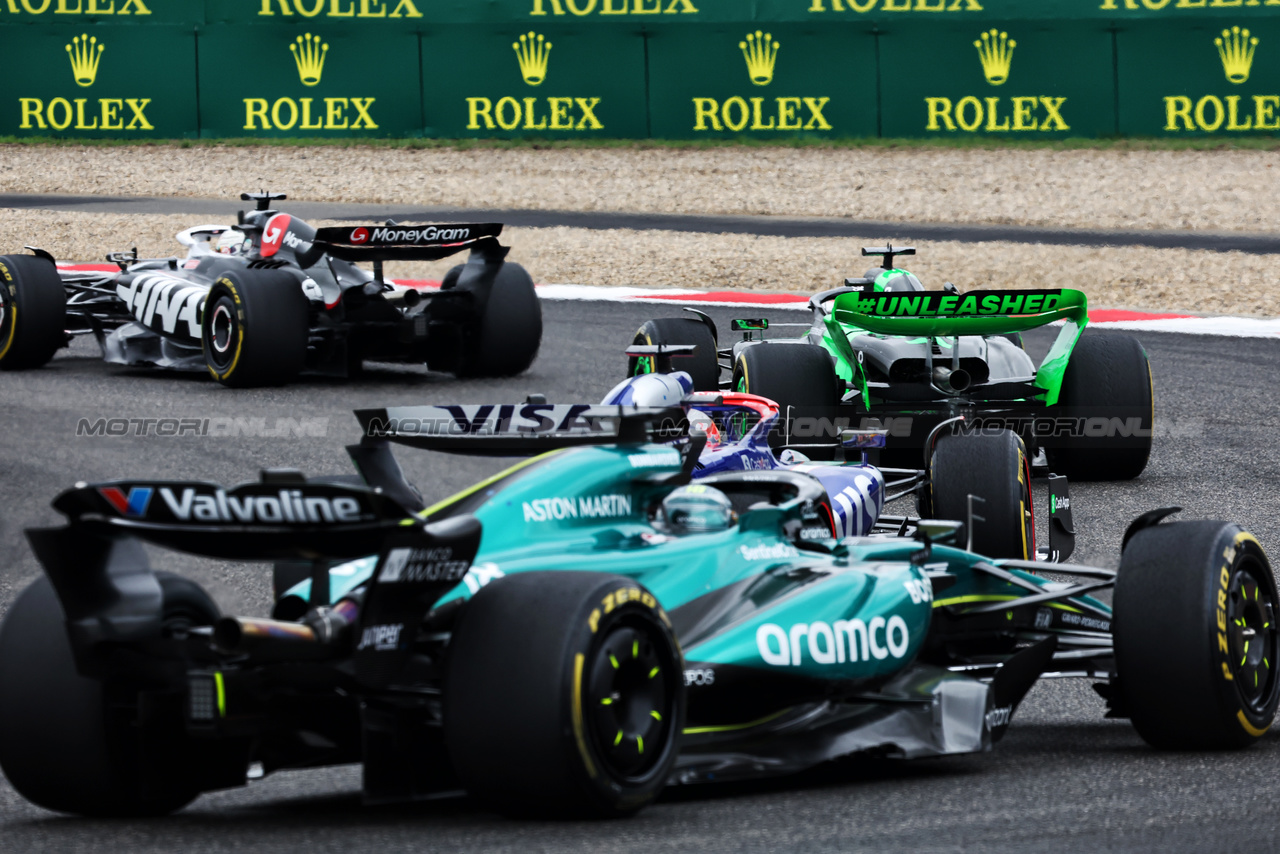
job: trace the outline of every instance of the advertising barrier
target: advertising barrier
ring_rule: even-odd
[[[8,62],[0,87],[0,135],[96,138],[359,137],[520,138],[956,138],[989,136],[1015,139],[1132,136],[1276,135],[1280,130],[1280,0],[247,0],[0,0],[0,35]]]

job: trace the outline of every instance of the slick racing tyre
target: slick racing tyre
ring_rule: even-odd
[[[953,545],[963,548],[968,544],[969,496],[974,495],[973,514],[972,551],[985,557],[1029,560],[1035,556],[1034,525],[1030,491],[1029,464],[1023,442],[1015,433],[1006,430],[997,434],[949,435],[940,438],[929,460],[929,485],[926,493],[921,493],[919,510],[921,517],[959,521],[964,524]]]
[[[67,344],[66,327],[66,292],[54,264],[45,258],[34,256],[0,256],[0,370],[19,370],[41,367],[49,361],[57,350]]]
[[[837,437],[813,427],[805,422],[834,416],[839,397],[837,380],[832,359],[824,348],[807,344],[782,344],[766,343],[744,347],[735,358],[731,387],[736,391],[755,394],[777,402],[780,409],[778,427],[769,437],[770,446],[776,447],[786,444],[788,434],[792,443],[819,443],[825,440],[834,443]]]
[[[540,348],[543,327],[540,303],[530,276],[522,266],[513,262],[504,262],[497,271],[487,297],[477,288],[477,301],[482,311],[476,331],[466,339],[459,375],[477,377],[498,377],[519,375],[531,366]],[[441,289],[469,289],[465,265],[451,285],[448,274]]]
[[[1153,387],[1148,357],[1138,340],[1132,336],[1086,330],[1073,348],[1064,376],[1058,403],[1047,410],[1049,415],[1069,419],[1080,427],[1085,435],[1072,437],[1066,447],[1047,447],[1049,465],[1055,472],[1076,480],[1123,480],[1136,478],[1146,467],[1152,445],[1153,409]]]
[[[452,636],[444,690],[444,734],[449,756],[465,788],[473,796],[511,814],[619,816],[635,812],[654,799],[663,788],[676,762],[685,709],[682,656],[666,615],[650,593],[626,577],[580,572],[521,572],[484,586],[466,607]]]
[[[297,279],[283,270],[246,269],[227,273],[215,282],[204,304],[202,324],[202,343],[206,364],[214,379],[228,387],[252,387],[284,384],[296,377],[304,367],[309,337],[309,303]]]
[[[671,357],[629,357],[628,362],[628,377],[647,373],[668,373],[683,371],[691,374],[695,391],[718,391],[720,371],[716,342],[707,324],[692,318],[660,318],[646,321],[635,334],[631,343],[637,345],[693,344],[697,347],[692,356]]]
[[[1254,537],[1233,524],[1216,521],[1191,521],[1161,524],[1138,531],[1124,548],[1114,595],[1114,637],[1120,709],[1127,712],[1141,737],[1155,748],[1172,750],[1240,748],[1255,742],[1271,727],[1280,699],[1280,652],[1277,648],[1277,590],[1268,559]]]
[[[168,764],[160,779],[150,774],[144,782],[140,766],[141,743],[145,739],[181,738],[181,721],[177,721],[177,733],[141,732],[127,701],[128,689],[83,677],[76,670],[62,609],[50,581],[43,576],[19,595],[0,626],[0,766],[13,787],[27,800],[52,811],[94,816],[133,816],[166,814],[182,808],[199,794],[195,786],[183,778],[179,761]],[[157,572],[164,598],[164,634],[173,637],[195,626],[210,625],[219,617],[217,608],[198,585],[177,576]],[[166,742],[159,747],[164,755],[181,756],[181,745]]]

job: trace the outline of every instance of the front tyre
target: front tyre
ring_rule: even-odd
[[[54,264],[45,257],[20,256],[0,256],[0,370],[20,370],[41,367],[51,360],[56,351],[67,344],[66,327],[66,292]]]
[[[140,759],[143,736],[126,703],[120,703],[121,690],[77,673],[61,605],[48,578],[41,577],[18,596],[0,625],[0,767],[14,788],[29,801],[52,811],[93,816],[127,816],[160,815],[179,810],[198,795],[198,789],[171,767],[162,780],[143,776]],[[199,586],[177,576],[157,573],[164,597],[164,635],[172,637],[217,620],[217,608]]]
[[[691,357],[628,357],[628,377],[648,373],[670,373],[683,370],[691,375],[695,391],[718,391],[720,371],[716,342],[706,324],[699,320],[688,318],[662,318],[645,321],[633,336],[632,345],[667,345],[692,344],[697,347]]]
[[[444,730],[451,761],[469,793],[505,812],[613,816],[634,813],[654,799],[663,788],[676,762],[685,709],[682,656],[666,615],[650,593],[628,578],[588,572],[529,572],[503,578],[482,588],[467,606],[452,637],[444,695]]]
[[[1215,521],[1165,523],[1138,531],[1124,548],[1114,596],[1114,638],[1120,704],[1143,739],[1155,748],[1171,750],[1240,748],[1255,742],[1272,726],[1280,696],[1277,620],[1280,601],[1268,559],[1255,538],[1233,524]]]
[[[202,343],[207,367],[215,380],[228,387],[252,387],[284,384],[295,378],[304,367],[309,337],[309,303],[297,279],[285,270],[246,269],[227,273],[215,282],[204,304],[202,323]]]
[[[733,391],[754,394],[774,401],[780,408],[779,429],[772,432],[769,438],[770,446],[777,447],[788,443],[788,437],[803,443],[830,441],[835,438],[819,429],[807,429],[806,420],[821,425],[820,419],[832,416],[840,398],[837,379],[832,358],[824,348],[809,344],[789,344],[761,343],[742,348],[734,361],[732,384]]]
[[[1134,479],[1141,474],[1148,461],[1152,444],[1153,412],[1153,385],[1148,357],[1141,344],[1132,336],[1086,330],[1076,343],[1064,374],[1058,403],[1046,411],[1050,414],[1084,426],[1086,435],[1069,439],[1066,447],[1047,447],[1048,461],[1054,471],[1075,480],[1101,481]],[[1100,430],[1101,435],[1088,436],[1091,427]]]
[[[959,521],[966,525],[959,533],[957,545],[963,546],[968,542],[969,496],[974,495],[973,512],[972,551],[987,557],[1028,560],[1034,558],[1035,548],[1028,459],[1022,440],[1011,431],[1006,430],[996,434],[948,435],[940,438],[929,460],[929,483],[927,497],[922,493],[919,510],[922,516]]]

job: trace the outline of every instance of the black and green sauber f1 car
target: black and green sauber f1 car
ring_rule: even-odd
[[[943,429],[979,432],[1008,429],[1018,433],[1041,464],[1075,480],[1134,479],[1145,469],[1152,443],[1153,393],[1148,357],[1137,339],[1124,334],[1089,332],[1086,294],[1072,289],[959,292],[954,286],[927,292],[912,273],[894,266],[895,257],[915,254],[914,247],[863,248],[863,255],[882,256],[884,265],[811,298],[812,323],[772,325],[805,327],[801,338],[763,338],[771,323],[764,319],[733,321],[743,339],[725,347],[708,317],[650,320],[640,327],[632,342],[642,345],[697,345],[697,351],[672,369],[669,359],[630,358],[629,372],[684,370],[692,374],[698,391],[731,388],[776,400],[787,415],[776,441],[779,445],[852,428],[889,430],[888,465],[916,465]],[[1021,332],[1060,322],[1058,337],[1038,366],[1025,350]]]
[[[78,486],[55,499],[67,526],[26,532],[46,574],[19,596],[0,625],[0,766],[19,794],[48,809],[88,815],[157,814],[179,809],[200,794],[281,769],[361,762],[369,801],[409,800],[462,791],[510,813],[619,815],[636,812],[669,786],[788,774],[858,752],[907,759],[983,752],[1002,737],[1026,691],[1040,678],[1085,677],[1155,748],[1210,749],[1248,746],[1271,727],[1279,698],[1276,585],[1267,558],[1253,536],[1224,521],[1163,522],[1172,509],[1148,512],[1127,529],[1119,570],[985,557],[947,543],[959,523],[920,519],[913,535],[814,539],[801,535],[825,492],[812,478],[783,470],[727,472],[690,482],[705,436],[692,435],[673,448],[670,424],[685,420],[683,411],[525,404],[506,417],[531,424],[549,418],[566,429],[531,435],[424,432],[441,415],[435,406],[361,412],[365,438],[348,449],[362,477],[355,481],[276,471],[230,490],[210,483],[137,480]],[[271,617],[228,616],[192,581],[151,569],[143,543],[224,559],[276,561],[280,591]],[[533,454],[507,470],[428,508],[402,476],[388,442],[482,453]],[[1111,607],[1091,594],[1113,588]]]

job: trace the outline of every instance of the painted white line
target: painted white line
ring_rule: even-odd
[[[1280,336],[1280,319],[1267,319],[1232,317],[1185,317],[1164,319],[1114,321],[1093,323],[1089,325],[1113,329],[1178,333],[1182,334],[1231,337],[1272,338]]]

